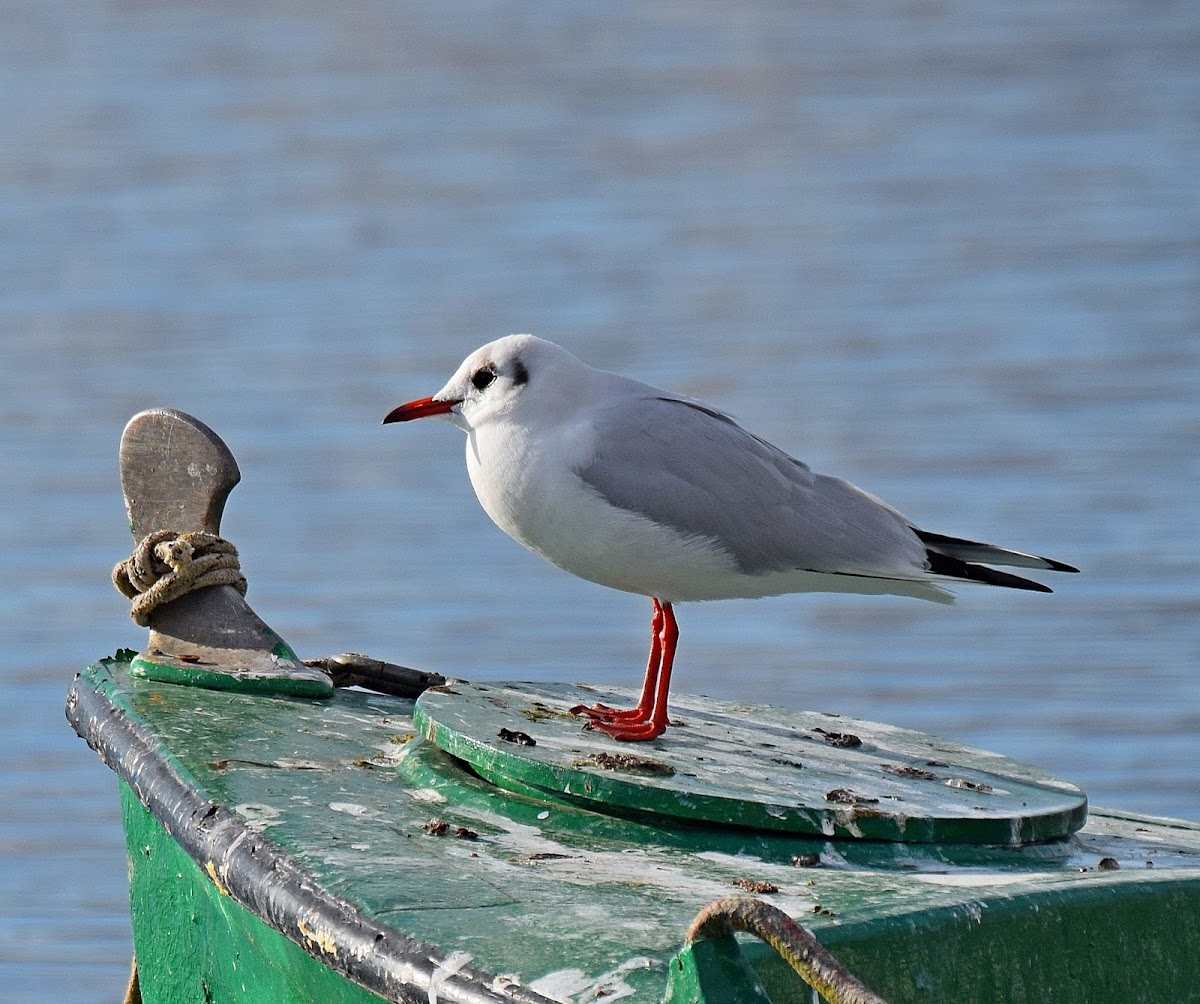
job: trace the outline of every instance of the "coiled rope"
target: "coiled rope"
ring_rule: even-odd
[[[145,537],[138,543],[130,557],[116,565],[112,575],[114,584],[121,593],[132,600],[130,616],[138,625],[149,626],[152,614],[159,607],[197,589],[220,585],[231,585],[244,596],[247,590],[247,581],[241,570],[236,547],[217,535],[205,532],[176,533],[170,530],[160,530]]]
[[[753,934],[772,947],[805,981],[831,1004],[888,1004],[885,1000],[871,991],[839,963],[830,952],[819,943],[811,932],[791,919],[787,914],[765,902],[748,896],[730,896],[715,901],[702,909],[692,922],[687,934],[688,941],[732,935],[735,930]]]

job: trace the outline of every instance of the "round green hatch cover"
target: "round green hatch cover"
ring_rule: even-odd
[[[1086,822],[1087,802],[1082,790],[1033,767],[937,737],[888,725],[827,714],[717,701],[698,696],[672,695],[672,727],[657,741],[621,743],[583,726],[567,709],[578,704],[633,705],[637,695],[629,690],[540,683],[455,684],[426,690],[416,703],[415,718],[424,735],[441,749],[469,764],[479,775],[505,789],[551,801],[568,802],[604,812],[837,837],[912,842],[1015,844],[1063,838]]]

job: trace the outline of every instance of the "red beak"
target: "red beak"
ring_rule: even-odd
[[[383,420],[382,424],[388,424],[448,413],[461,401],[457,399],[437,400],[430,398],[423,398],[400,405],[391,411]]]

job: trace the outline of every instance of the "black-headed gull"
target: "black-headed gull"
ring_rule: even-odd
[[[556,344],[525,334],[504,337],[474,351],[437,394],[395,407],[384,424],[441,415],[467,433],[466,461],[471,483],[484,510],[503,531],[550,562],[584,579],[652,598],[652,647],[641,696],[635,708],[620,711],[601,705],[572,709],[618,740],[649,740],[666,729],[668,688],[678,635],[672,603],[817,591],[901,595],[951,603],[943,582],[968,580],[1013,588],[1050,592],[1046,586],[981,563],[1072,572],[1074,567],[1048,558],[921,530],[890,506],[841,479],[818,474],[704,403],[586,365]]]

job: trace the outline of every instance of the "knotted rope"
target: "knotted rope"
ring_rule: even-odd
[[[746,896],[730,896],[715,901],[704,908],[694,919],[687,934],[688,941],[731,935],[732,931],[743,931],[754,935],[768,944],[813,988],[832,1004],[888,1004],[885,1000],[872,992],[837,961],[832,954],[819,943],[811,932],[780,910],[760,900]]]
[[[121,593],[132,600],[131,617],[138,625],[149,626],[153,610],[194,590],[217,585],[231,585],[245,596],[248,582],[241,571],[236,548],[229,542],[214,534],[203,532],[177,533],[171,530],[160,530],[145,537],[138,543],[130,557],[117,564],[113,571],[113,583]]]

